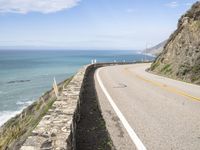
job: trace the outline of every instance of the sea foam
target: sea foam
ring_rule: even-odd
[[[6,122],[13,117],[17,116],[16,115],[21,113],[23,109],[27,107],[28,106],[34,102],[32,101],[20,101],[16,102],[16,104],[21,106],[21,109],[20,109],[16,111],[0,111],[0,126],[1,126]]]
[[[0,111],[0,126],[1,126],[7,121],[11,118],[20,113],[21,113],[22,110],[18,110],[20,111]]]
[[[27,106],[33,103],[33,101],[17,101],[16,104],[18,105]]]

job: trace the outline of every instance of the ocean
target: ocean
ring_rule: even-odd
[[[135,51],[104,51],[106,50],[98,51],[79,51],[81,50],[67,51],[54,50],[49,51],[29,50],[25,51],[15,50],[1,50],[0,53],[0,126],[9,119],[18,113],[20,113],[22,109],[26,107],[36,100],[45,92],[50,89],[51,89],[54,77],[56,78],[57,82],[61,82],[74,74],[83,66],[87,64],[91,63],[91,59],[95,59],[99,62],[113,62],[115,59],[117,62],[122,61],[135,61],[144,60],[145,58],[144,54],[139,53]],[[151,56],[146,56],[147,60],[152,60],[155,58]]]

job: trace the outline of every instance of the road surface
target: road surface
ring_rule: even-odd
[[[123,150],[135,150],[133,149],[144,150],[200,150],[200,86],[174,80],[149,73],[145,71],[151,64],[133,64],[129,65],[109,66],[98,69],[95,74],[95,84],[98,97],[103,116],[106,122],[106,125],[116,149]]]

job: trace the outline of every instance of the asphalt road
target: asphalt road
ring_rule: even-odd
[[[136,149],[141,150],[200,150],[200,86],[174,80],[149,73],[145,71],[151,64],[134,64],[132,65],[124,65],[104,67],[97,70],[95,74],[95,84],[98,97],[103,116],[106,122],[106,125],[115,146],[120,150],[132,150]]]

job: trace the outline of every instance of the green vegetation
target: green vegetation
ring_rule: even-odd
[[[192,67],[192,72],[196,74],[196,73],[200,73],[200,65],[196,65]]]
[[[192,76],[191,79],[192,82],[196,82],[196,81],[200,80],[200,75],[198,76]]]
[[[198,30],[200,27],[200,21],[198,19],[196,22],[195,20],[195,25]]]
[[[195,82],[199,80],[200,80],[200,65],[196,65],[192,67],[192,71],[194,75],[193,75],[191,79],[193,83],[194,82]]]
[[[5,124],[5,127],[0,137],[0,149],[6,149],[7,146],[16,140],[20,138],[23,134],[29,135],[30,133],[38,123],[44,115],[52,105],[56,98],[54,96],[47,101],[47,103],[43,103],[41,106],[41,102],[36,102],[31,105],[30,107],[34,108],[30,110],[29,108],[25,109],[21,114],[10,120]],[[38,110],[39,108],[39,112]]]
[[[190,27],[191,27],[191,30],[195,32],[199,32],[198,31],[200,27],[200,21],[198,20],[197,20],[193,22]]]
[[[0,149],[2,150],[9,149],[13,149],[13,147],[18,148],[26,139],[31,133],[32,131],[37,125],[44,115],[45,115],[56,99],[56,97],[52,89],[51,91],[46,92],[39,100],[35,102],[31,105],[24,109],[22,113],[12,118],[3,125],[0,129]],[[58,85],[59,91],[60,93],[62,90],[64,84],[65,86],[71,81],[72,77]]]
[[[152,71],[156,69],[160,64],[159,61],[154,62],[151,66],[151,69]]]
[[[58,88],[60,89],[58,89],[59,91],[63,89],[61,88],[64,88],[68,85],[71,80],[72,80],[73,76],[71,76],[71,77],[64,81],[64,82],[61,86],[60,83]]]
[[[169,64],[167,64],[165,65],[164,66],[161,70],[160,69],[161,73],[167,74],[171,72],[173,70],[169,67],[172,65]]]

